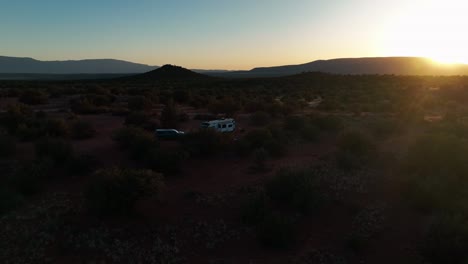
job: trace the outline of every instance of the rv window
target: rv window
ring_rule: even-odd
[[[229,124],[228,127],[232,127],[232,124]]]
[[[221,124],[218,124],[218,128],[221,128]]]
[[[226,127],[225,123],[222,127],[222,128],[226,128]]]

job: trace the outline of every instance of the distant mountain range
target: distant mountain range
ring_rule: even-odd
[[[306,72],[321,72],[337,74],[384,74],[407,75],[468,75],[468,65],[462,64],[445,65],[435,63],[429,59],[416,57],[379,57],[377,58],[350,58],[313,61],[305,64],[255,68],[248,71],[202,70],[198,69],[192,71],[213,76],[233,78],[271,77],[291,75]],[[101,76],[108,78],[113,74],[122,75],[139,74],[155,70],[159,67],[111,59],[105,59],[66,61],[41,61],[30,58],[24,58],[0,56],[0,79],[82,79],[97,78]],[[58,77],[49,75],[60,75]]]
[[[377,58],[351,58],[324,60],[319,60],[303,64],[271,67],[255,68],[249,71],[241,71],[231,72],[221,75],[233,77],[245,77],[254,76],[258,77],[279,76],[283,76],[296,74],[304,72],[320,72],[336,74],[383,74],[406,75],[468,75],[468,65],[464,64],[452,64],[454,65],[436,63],[430,59],[417,57],[379,57]]]
[[[141,73],[151,71],[158,67],[156,66],[152,66],[124,61],[120,60],[108,59],[73,60],[65,61],[41,61],[30,58],[24,58],[0,56],[0,73],[42,74],[118,74]]]

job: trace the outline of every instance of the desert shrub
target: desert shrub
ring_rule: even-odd
[[[35,112],[35,117],[39,119],[44,119],[48,117],[48,116],[47,112],[46,112],[42,110]]]
[[[162,185],[162,176],[149,170],[133,170],[112,168],[97,171],[93,180],[86,189],[85,196],[86,205],[89,211],[101,216],[124,216],[130,213],[133,213],[136,202],[145,197],[158,194]]]
[[[150,98],[148,98],[144,96],[133,96],[128,99],[128,109],[132,111],[142,111],[151,109],[153,107],[153,103]]]
[[[338,150],[336,156],[339,167],[346,170],[351,170],[358,169],[362,167],[366,164],[371,162],[374,157],[376,153],[374,144],[370,138],[366,135],[360,132],[356,131],[349,131],[342,134],[339,139],[338,146]]]
[[[69,129],[68,125],[63,121],[65,120],[57,119],[50,119],[46,121],[46,125],[45,129],[46,131],[46,135],[52,137],[65,137],[69,135]]]
[[[77,120],[72,122],[70,126],[72,138],[75,139],[79,140],[92,138],[96,135],[96,131],[91,122],[89,122],[82,120]]]
[[[48,138],[44,138],[36,142],[35,149],[36,157],[41,159],[46,158],[50,159],[54,162],[59,165],[63,164],[68,161],[73,157],[73,147],[68,141],[61,139]]]
[[[268,152],[270,156],[275,157],[279,157],[283,156],[286,152],[286,140],[282,136],[282,134],[275,134],[275,137],[272,133],[272,130],[266,128],[262,128],[249,131],[237,144],[237,150],[239,154],[244,155],[249,154],[253,151],[260,148],[264,148]]]
[[[175,151],[164,151],[160,149],[156,149],[150,154],[146,158],[146,163],[148,167],[154,170],[162,173],[165,175],[174,175],[179,174],[182,170],[182,163],[188,158],[189,154],[183,150]]]
[[[16,104],[12,105],[7,106],[7,112],[2,115],[1,122],[2,126],[6,129],[9,134],[14,135],[17,131],[20,126],[24,124],[33,116],[33,112],[32,111],[28,106],[21,104]]]
[[[90,101],[93,105],[95,105],[99,107],[106,106],[110,106],[116,99],[117,98],[113,95],[109,94],[107,90],[101,92],[103,93],[95,93],[87,94],[85,95],[86,99]]]
[[[79,114],[98,114],[104,111],[103,110],[103,109],[98,106],[91,100],[85,96],[80,96],[82,97],[71,99],[70,102],[70,107],[73,112]]]
[[[177,128],[178,126],[179,117],[179,113],[177,108],[173,101],[169,101],[162,110],[160,120],[162,128]]]
[[[257,236],[261,243],[267,247],[276,248],[287,248],[291,246],[295,241],[296,235],[296,230],[294,229],[293,222],[290,218],[284,215],[277,213],[268,213],[265,217],[261,223],[256,227]]]
[[[212,102],[208,105],[208,109],[211,113],[218,114],[224,114],[228,116],[233,116],[236,112],[240,110],[240,105],[232,99],[231,98],[227,98],[225,99],[217,100]]]
[[[190,116],[187,113],[183,112],[184,113],[180,113],[178,119],[179,122],[186,122],[190,120]]]
[[[21,95],[19,98],[19,102],[30,105],[46,104],[48,100],[47,94],[42,91],[38,89],[31,89],[29,90],[25,90]]]
[[[191,99],[191,95],[190,90],[184,89],[178,89],[173,92],[173,97],[175,101],[179,103],[184,104],[188,103]]]
[[[14,156],[16,152],[16,143],[14,138],[10,136],[4,134],[0,134],[0,158],[6,158]]]
[[[460,216],[442,215],[435,219],[426,232],[421,245],[421,253],[425,260],[429,263],[437,264],[448,263],[458,264],[467,263],[468,259],[468,253],[465,248],[468,248],[468,224],[465,218]]]
[[[452,210],[458,211],[465,208],[464,203],[468,200],[468,196],[465,191],[468,186],[467,176],[468,174],[468,160],[466,155],[468,152],[468,147],[465,142],[453,136],[440,134],[422,137],[414,142],[409,148],[408,153],[402,164],[403,169],[407,176],[410,200],[420,209],[431,210],[435,209]]]
[[[310,118],[310,122],[316,127],[320,130],[326,132],[331,133],[336,132],[343,128],[343,124],[341,119],[337,117],[333,116],[313,116],[311,117]]]
[[[156,123],[152,121],[150,116],[143,112],[133,112],[126,116],[125,121],[125,125],[138,127],[149,130],[154,130],[156,126]]]
[[[256,129],[252,130],[249,132],[247,134],[243,139],[244,140],[248,143],[250,149],[252,150],[264,147],[270,142],[275,140],[274,139],[271,133],[268,129],[262,129],[264,128],[260,129]]]
[[[268,198],[263,191],[261,192],[251,194],[246,198],[241,207],[241,213],[242,221],[247,224],[252,225],[256,225],[264,221],[266,215],[270,213],[271,209],[269,207],[268,202]]]
[[[68,174],[73,175],[81,175],[88,174],[92,172],[97,168],[99,163],[95,156],[88,155],[85,154],[81,155],[75,156],[70,159],[69,160],[66,165]]]
[[[254,126],[258,126],[258,127],[262,126],[266,126],[271,120],[271,116],[267,113],[262,111],[259,111],[254,113],[249,117],[249,121],[250,125]]]
[[[46,159],[42,159],[31,162],[25,162],[21,164],[9,180],[11,185],[23,195],[30,195],[34,194],[38,192],[42,186],[43,182],[51,176],[49,174],[53,166],[52,162]]]
[[[305,117],[301,116],[289,116],[285,118],[284,125],[285,129],[296,131],[303,130],[307,123],[307,119]]]
[[[159,147],[157,142],[154,136],[142,129],[133,127],[129,127],[127,128],[123,128],[118,130],[113,134],[113,138],[123,150],[127,151],[132,158],[136,160],[144,161],[148,156],[154,155],[154,153]]]
[[[300,136],[304,139],[308,141],[313,141],[317,140],[320,134],[320,130],[314,125],[310,123],[307,123],[299,132]]]
[[[130,112],[127,108],[123,107],[115,106],[117,107],[113,107],[111,110],[112,115],[117,116],[125,116],[129,114]]]
[[[47,121],[33,120],[31,120],[26,123],[20,124],[17,129],[15,135],[22,141],[30,141],[35,140],[42,137],[46,137],[47,135]]]
[[[199,131],[187,134],[182,138],[182,143],[185,149],[191,154],[197,156],[209,156],[217,154],[222,152],[228,149],[229,145],[229,136],[218,132],[213,129],[201,129]]]
[[[468,133],[468,126],[465,122],[445,120],[439,124],[438,125],[438,126],[432,129],[435,132],[439,133],[443,133],[453,135],[460,138],[465,138],[466,140]]]
[[[197,114],[192,118],[195,120],[200,120],[204,121],[209,120],[213,120],[217,119],[217,116],[212,114]]]
[[[397,123],[395,120],[387,119],[375,119],[377,120],[372,120],[368,125],[369,129],[374,136],[379,137],[387,137],[395,133],[396,133],[397,129],[399,128]]]
[[[323,200],[321,195],[317,187],[317,179],[310,171],[306,170],[281,169],[266,185],[266,192],[272,201],[286,206],[304,214],[310,213],[320,205]]]
[[[253,161],[252,170],[255,172],[264,172],[268,170],[267,165],[267,161],[269,157],[269,153],[263,148],[259,148],[253,151]]]
[[[319,128],[312,122],[311,122],[309,118],[302,116],[287,116],[284,123],[284,129],[289,130],[291,135],[310,141],[316,140],[319,136],[320,132]]]
[[[14,190],[10,189],[5,186],[1,186],[3,187],[0,187],[0,217],[6,213],[16,208],[24,202],[24,199],[22,195]]]

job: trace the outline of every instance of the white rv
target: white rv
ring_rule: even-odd
[[[201,128],[210,128],[214,129],[219,132],[233,132],[235,129],[236,125],[234,119],[222,119],[218,120],[215,120],[203,122],[201,124]]]

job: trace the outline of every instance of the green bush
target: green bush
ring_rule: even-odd
[[[296,210],[304,214],[311,213],[314,209],[318,208],[323,200],[317,186],[317,181],[316,176],[309,171],[305,170],[281,169],[276,174],[266,185],[266,192],[273,202],[285,205],[289,208]]]
[[[261,243],[266,246],[277,249],[281,249],[290,247],[295,241],[296,235],[296,231],[293,225],[293,221],[289,217],[276,213],[269,213],[264,219],[257,227],[257,236]]]
[[[61,139],[48,138],[44,138],[36,142],[35,147],[36,157],[41,159],[45,158],[49,158],[57,164],[61,165],[68,161],[72,158],[74,154],[72,145],[68,141]]]
[[[421,245],[421,253],[427,263],[438,264],[443,264],[447,263],[456,264],[460,264],[467,263],[468,259],[468,251],[466,250],[468,247],[468,223],[464,217],[447,215],[442,215],[435,219],[426,232]]]
[[[93,181],[87,188],[85,195],[86,204],[89,211],[100,216],[124,216],[134,212],[136,202],[146,197],[153,195],[158,195],[162,185],[162,176],[149,170],[133,170],[112,168],[97,171]]]
[[[72,122],[70,128],[71,126],[71,134],[73,139],[75,139],[79,140],[92,138],[96,135],[96,131],[92,123],[82,120],[77,120],[73,122]]]

